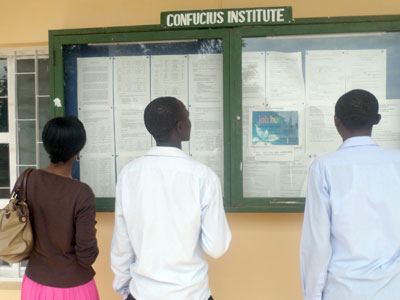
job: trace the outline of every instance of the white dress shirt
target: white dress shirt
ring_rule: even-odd
[[[115,277],[113,285],[116,291],[126,297],[129,292],[138,300],[207,300],[210,295],[207,272],[208,266],[203,251],[212,257],[217,258],[226,252],[230,243],[231,235],[225,215],[219,178],[210,168],[190,158],[180,149],[172,147],[154,147],[146,155],[131,162],[123,168],[119,176],[116,191],[115,224],[111,250],[111,264]]]
[[[311,300],[400,300],[400,151],[381,148],[368,136],[348,138],[336,152],[322,156],[313,163],[310,168],[300,253],[300,261],[304,299]]]

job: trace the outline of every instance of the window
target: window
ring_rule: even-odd
[[[4,207],[8,203],[10,192],[18,176],[27,168],[38,168],[45,167],[48,163],[48,159],[41,142],[41,132],[45,123],[50,117],[48,59],[47,48],[38,48],[9,51],[0,51],[0,207]],[[0,260],[0,280],[18,280],[23,276],[26,262],[11,265]]]

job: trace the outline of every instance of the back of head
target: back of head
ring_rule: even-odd
[[[379,107],[378,102],[375,96],[369,92],[361,89],[356,89],[348,92],[341,96],[337,102],[335,108],[335,115],[342,123],[348,130],[368,129],[379,122],[380,118],[378,111]]]
[[[83,148],[86,142],[86,133],[82,122],[77,118],[73,116],[68,116],[66,117],[56,117],[47,122],[42,133],[42,139],[44,147],[48,154],[52,163],[66,162],[72,157],[80,152]]]
[[[169,139],[172,131],[176,126],[178,121],[182,120],[182,112],[181,112],[183,104],[177,99],[173,97],[159,97],[149,103],[145,109],[144,114],[144,120],[146,128],[149,132],[154,138],[158,142],[167,142]]]

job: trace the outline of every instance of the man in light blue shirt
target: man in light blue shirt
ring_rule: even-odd
[[[310,168],[300,253],[300,261],[304,300],[400,300],[400,151],[381,148],[371,138],[372,127],[379,123],[381,117],[378,113],[378,101],[372,94],[363,90],[353,90],[343,95],[336,104],[334,122],[339,133],[343,139],[343,143],[336,152],[322,156],[313,162]]]
[[[115,277],[113,285],[115,290],[128,300],[212,300],[207,274],[208,266],[203,251],[214,258],[221,256],[227,251],[231,239],[231,235],[224,211],[220,180],[211,169],[187,156],[181,149],[181,141],[189,141],[191,126],[188,112],[182,102],[173,97],[163,97],[154,100],[146,108],[144,113],[145,125],[156,141],[157,147],[152,148],[147,154],[127,164],[120,173],[116,190],[115,227],[111,248],[111,264]]]

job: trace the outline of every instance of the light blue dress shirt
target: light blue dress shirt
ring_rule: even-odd
[[[116,191],[115,226],[111,248],[111,264],[115,277],[113,285],[115,290],[125,298],[129,292],[138,300],[205,300],[209,298],[210,292],[207,273],[208,267],[203,251],[216,259],[227,251],[232,236],[225,215],[219,178],[210,168],[190,158],[181,149],[170,147],[154,147],[144,156],[133,161],[124,167],[119,176]]]
[[[368,136],[348,138],[336,152],[322,156],[312,163],[310,168],[300,253],[300,262],[304,299],[311,300],[400,300],[400,151],[380,147]]]

